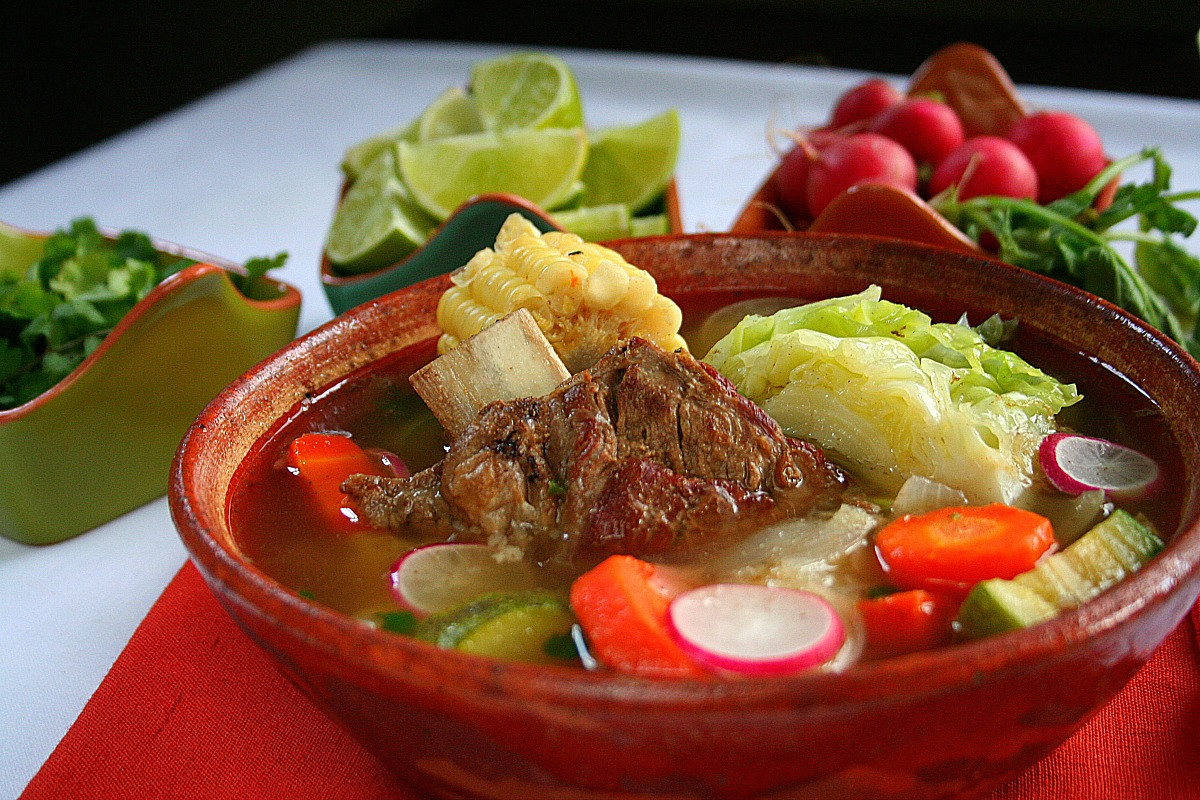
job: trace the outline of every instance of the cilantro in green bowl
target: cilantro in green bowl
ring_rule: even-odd
[[[299,316],[300,292],[264,273],[281,265],[287,254],[253,259],[242,265],[155,239],[137,231],[105,232],[86,216],[49,235],[31,233],[0,224],[0,536],[31,544],[50,544],[82,533],[164,493],[169,464],[185,431],[204,406],[238,375],[294,338]]]

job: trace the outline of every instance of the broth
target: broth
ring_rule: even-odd
[[[290,441],[307,432],[347,432],[360,444],[397,453],[413,473],[436,463],[445,453],[442,429],[409,385],[408,376],[435,356],[435,342],[429,341],[405,348],[302,401],[261,439],[234,476],[228,508],[230,526],[244,555],[270,577],[299,594],[338,611],[377,624],[387,613],[401,610],[390,591],[388,573],[402,554],[425,542],[386,531],[347,536],[326,530],[305,493],[282,463]],[[1165,480],[1157,502],[1126,505],[1127,511],[1144,513],[1163,533],[1177,528],[1179,509],[1160,498],[1179,497],[1182,489],[1179,454],[1152,400],[1116,372],[1088,357],[1022,328],[1011,347],[1033,364],[1078,387],[1085,399],[1059,416],[1071,429],[1135,446],[1160,462]],[[705,348],[715,340],[711,313],[736,302],[748,302],[749,293],[699,293],[675,298],[684,311],[684,337]],[[870,547],[861,546],[846,552],[822,580],[850,582],[861,588],[884,580]],[[740,308],[768,313],[781,306],[777,299],[763,299]],[[863,649],[851,623],[848,659]],[[547,585],[562,589],[561,576],[547,574]],[[720,326],[737,322],[727,313]]]

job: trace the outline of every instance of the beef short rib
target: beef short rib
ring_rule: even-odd
[[[451,445],[443,461],[407,479],[354,475],[342,486],[368,520],[379,526],[461,541],[482,541],[505,550],[511,556],[526,555],[538,560],[612,554],[652,555],[726,542],[776,518],[804,513],[819,505],[834,505],[840,498],[846,478],[815,446],[787,437],[767,414],[740,394],[716,371],[682,351],[668,352],[637,338],[617,345],[590,369],[575,374],[547,396],[492,403]]]

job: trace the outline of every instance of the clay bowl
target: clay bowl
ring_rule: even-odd
[[[788,219],[782,210],[775,169],[753,193],[729,228],[732,233],[802,229],[815,232],[872,235],[894,237],[966,252],[982,252],[978,245],[944,218],[916,193],[895,187],[874,184],[850,188],[834,199],[815,219]],[[1000,62],[987,49],[962,41],[943,48],[926,59],[911,76],[907,96],[929,95],[939,97],[959,114],[967,137],[985,134],[1002,135],[1018,119],[1030,113]],[[1097,198],[1096,205],[1101,209],[1111,204],[1119,182],[1115,180]]]
[[[248,563],[226,518],[226,502],[239,465],[263,435],[311,394],[391,352],[418,364],[433,354],[434,308],[449,279],[440,276],[360,306],[295,342],[230,386],[202,413],[182,443],[171,472],[170,509],[183,540],[209,585],[233,617],[301,689],[410,785],[431,797],[550,800],[566,798],[945,798],[977,795],[1006,781],[1054,749],[1118,691],[1184,616],[1200,590],[1200,367],[1175,344],[1109,304],[1073,289],[991,260],[893,240],[801,234],[697,235],[620,241],[614,246],[657,276],[661,287],[688,310],[771,293],[816,298],[854,292],[877,282],[887,298],[914,305],[945,321],[968,311],[973,321],[995,312],[1022,319],[1015,347],[1037,363],[1051,359],[1064,378],[1094,357],[1112,368],[1091,371],[1082,391],[1142,400],[1146,407],[1126,415],[1135,429],[1157,415],[1162,423],[1142,439],[1173,475],[1161,529],[1170,540],[1166,550],[1135,576],[1082,607],[1032,629],[831,673],[767,679],[667,681],[486,660],[381,632],[303,600]]]
[[[166,493],[168,467],[181,438],[197,414],[227,383],[295,337],[301,300],[298,289],[271,279],[250,299],[231,281],[231,273],[245,273],[240,264],[163,241],[153,242],[160,255],[198,262],[168,277],[137,303],[79,366],[51,389],[15,408],[0,411],[0,535],[28,544],[50,544],[76,536]],[[46,235],[6,227],[5,268],[19,272],[39,258]]]
[[[431,234],[425,244],[399,262],[373,271],[357,274],[339,274],[323,252],[320,264],[320,280],[333,312],[339,314],[359,304],[442,273],[447,273],[463,265],[479,250],[492,245],[503,222],[512,213],[520,213],[544,232],[562,228],[550,213],[525,198],[506,193],[477,195],[465,202]],[[682,232],[681,214],[676,184],[672,179],[663,196],[662,203],[671,234]]]

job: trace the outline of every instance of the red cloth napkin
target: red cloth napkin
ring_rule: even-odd
[[[20,800],[152,800],[156,798],[204,798],[210,800],[277,797],[292,800],[422,800],[396,782],[375,759],[295,689],[228,618],[189,561],[167,587],[72,727],[22,795]],[[990,800],[1200,800],[1200,607],[1196,608],[1117,697],[1065,744],[1015,781],[986,797]]]

